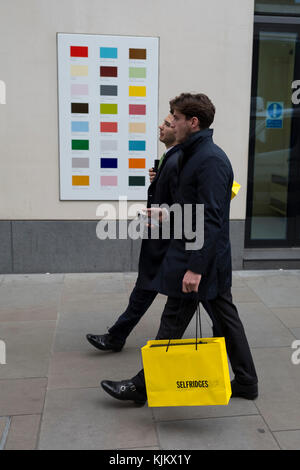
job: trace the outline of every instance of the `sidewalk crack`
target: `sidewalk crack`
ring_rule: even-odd
[[[10,428],[11,424],[12,417],[7,417],[5,426],[0,442],[0,451],[4,450],[6,443]]]

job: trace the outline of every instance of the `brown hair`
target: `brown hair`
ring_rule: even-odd
[[[182,114],[188,119],[190,119],[193,117],[197,117],[199,121],[199,125],[201,129],[208,128],[212,123],[214,119],[215,111],[215,107],[209,98],[204,94],[197,94],[183,93],[176,97],[169,102],[170,106],[170,111],[173,115],[175,109]]]

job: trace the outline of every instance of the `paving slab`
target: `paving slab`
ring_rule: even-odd
[[[296,308],[271,308],[272,313],[274,313],[276,317],[280,319],[280,320],[285,326],[289,328],[293,328],[297,327],[300,328],[300,307]]]
[[[16,321],[49,320],[57,320],[58,307],[61,295],[63,278],[63,275],[53,275],[49,276],[41,275],[20,275],[20,277],[13,275],[6,275],[0,287],[1,308],[0,311],[0,321]]]
[[[300,307],[300,298],[299,294],[300,284],[300,277],[298,274],[280,273],[276,275],[269,275],[267,276],[261,275],[257,277],[250,277],[246,278],[246,283],[267,306],[272,308],[289,307]]]
[[[53,349],[55,352],[64,351],[89,350],[90,346],[86,339],[86,334],[102,334],[107,333],[107,329],[115,322],[121,313],[126,309],[128,301],[127,295],[123,293],[113,295],[109,293],[90,296],[83,296],[81,299],[75,298],[62,302],[60,308],[57,327],[55,340]]]
[[[35,450],[37,446],[38,437],[40,425],[41,415],[25,415],[23,416],[13,416],[12,418],[10,427],[5,446],[4,450]]]
[[[294,336],[295,338],[300,339],[300,328],[291,328],[291,332]]]
[[[263,302],[258,303],[246,302],[244,303],[237,303],[237,306],[239,314],[244,326],[250,347],[264,347],[285,346],[289,346],[294,339],[293,335],[290,331],[272,312]]]
[[[64,278],[64,282],[63,295],[69,294],[74,295],[81,293],[85,295],[90,295],[103,293],[107,293],[126,292],[125,277],[124,279],[123,273],[86,273],[83,277],[82,274],[66,274]]]
[[[69,318],[81,320],[85,312],[95,312],[97,319],[106,317],[110,319],[117,318],[127,307],[129,298],[126,292],[104,293],[97,293],[89,294],[82,292],[67,294],[65,292],[62,297],[59,310],[60,318],[68,319]]]
[[[6,322],[10,322],[15,321],[15,322],[34,321],[56,321],[58,314],[58,304],[51,302],[51,305],[43,304],[45,305],[34,305],[25,307],[23,306],[13,306],[4,308],[0,313],[0,321]]]
[[[259,396],[255,402],[260,413],[269,427],[272,431],[295,430],[300,429],[300,365],[294,365],[291,360],[293,349],[289,348],[257,348],[252,351],[259,378]]]
[[[53,390],[48,391],[42,425],[39,446],[40,450],[74,450],[117,449],[154,447],[159,446],[151,412],[147,407],[141,407],[114,400],[110,396],[105,396],[96,388],[83,389]]]
[[[62,297],[59,309],[59,317],[65,319],[71,318],[75,320],[84,319],[86,313],[94,312],[97,319],[109,317],[109,319],[117,317],[125,310],[128,304],[128,297],[126,293],[120,293],[118,292],[113,295],[110,293],[96,294],[78,293],[74,292],[69,294],[64,293]]]
[[[4,280],[3,284],[8,285],[12,284],[16,285],[25,283],[29,286],[34,286],[44,284],[59,284],[63,283],[65,274],[61,273],[45,273],[43,274],[6,274],[2,276],[4,276]]]
[[[260,299],[255,293],[252,289],[245,285],[246,286],[234,286],[234,282],[233,285],[231,292],[232,291],[233,302],[235,303],[240,302],[260,302]]]
[[[0,367],[0,379],[35,377],[46,377],[48,371],[50,354],[54,336],[56,322],[50,321],[28,321],[24,322],[1,322],[1,339],[6,343],[6,365]]]
[[[247,286],[244,279],[241,277],[239,271],[233,271],[232,274],[232,286],[235,287],[243,287]]]
[[[109,379],[110,380],[117,380],[128,379],[136,375],[142,367],[141,353],[139,349],[129,348],[125,348],[121,353],[117,352],[102,352],[97,350],[90,346],[90,351],[82,351],[62,352],[54,353],[50,364],[48,390],[67,388],[81,388],[98,387],[101,394],[105,393],[99,386],[101,380]]]
[[[47,383],[47,379],[43,378],[36,378],[32,379],[20,379],[8,380],[0,379],[0,416],[8,416],[28,414],[41,414],[43,409]]]
[[[270,432],[261,416],[242,416],[238,417],[211,418],[205,419],[191,419],[184,421],[177,421],[159,422],[157,425],[159,441],[162,448],[168,450],[192,449],[205,450],[278,450],[281,449]]]
[[[0,417],[0,443],[2,442],[3,438],[3,434],[5,430],[7,422],[7,418],[5,417]]]
[[[204,418],[212,418],[247,415],[260,415],[254,401],[248,401],[238,398],[231,398],[227,406],[206,406],[202,407],[198,406],[174,407],[154,407],[152,408],[155,421],[159,422],[166,421],[184,421],[189,419]]]
[[[274,432],[273,434],[279,444],[281,449],[284,450],[300,450],[300,428],[299,430],[291,431],[284,431]]]

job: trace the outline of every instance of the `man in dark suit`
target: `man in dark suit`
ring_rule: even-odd
[[[173,308],[163,310],[157,339],[181,338],[193,315],[192,309],[184,308],[183,303],[195,298],[207,302],[225,337],[228,354],[235,377],[232,383],[232,395],[254,400],[258,394],[257,377],[252,357],[243,326],[231,296],[232,271],[231,262],[231,251],[229,237],[229,215],[233,174],[230,162],[223,150],[213,143],[212,137],[213,131],[209,128],[214,119],[215,107],[206,95],[182,94],[170,102],[171,112],[173,116],[172,127],[174,128],[177,142],[181,144],[182,152],[178,161],[178,184],[175,201],[183,208],[188,204],[192,204],[194,209],[198,204],[204,205],[204,242],[201,248],[187,251],[185,238],[171,240],[158,271],[152,281],[152,287],[159,292],[169,296],[173,302]],[[137,403],[146,403],[146,391],[143,370],[131,379],[118,382],[104,381],[101,384],[105,391],[115,398],[123,400],[132,400]],[[192,224],[195,230],[195,219]]]
[[[98,335],[92,334],[87,334],[87,340],[95,347],[100,350],[105,350],[120,351],[123,347],[128,336],[139,321],[151,305],[157,295],[157,291],[153,290],[152,282],[163,260],[171,239],[163,239],[160,235],[159,239],[153,239],[149,230],[149,239],[143,239],[140,254],[138,276],[135,286],[130,296],[128,305],[125,311],[117,320],[113,326],[109,329],[107,334]],[[148,194],[147,207],[149,208],[154,204],[168,204],[170,207],[174,202],[177,185],[177,166],[180,146],[176,144],[175,131],[171,124],[173,118],[170,113],[159,127],[160,133],[160,141],[165,144],[166,150],[159,163],[159,167],[156,174],[151,169],[149,173],[151,182],[148,189]],[[196,307],[194,299],[187,299],[187,308],[191,309],[195,312]],[[168,310],[173,301],[168,297],[165,309]],[[214,336],[219,336],[217,327],[213,328],[213,332]]]

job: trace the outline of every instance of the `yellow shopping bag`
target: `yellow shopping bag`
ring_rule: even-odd
[[[176,406],[192,406],[227,405],[231,395],[231,387],[226,349],[224,337],[218,338],[184,339],[171,341],[168,348],[168,340],[151,340],[141,349],[144,368],[147,394],[149,407]]]
[[[237,195],[241,187],[241,185],[235,181],[233,183],[232,189],[231,200]]]

